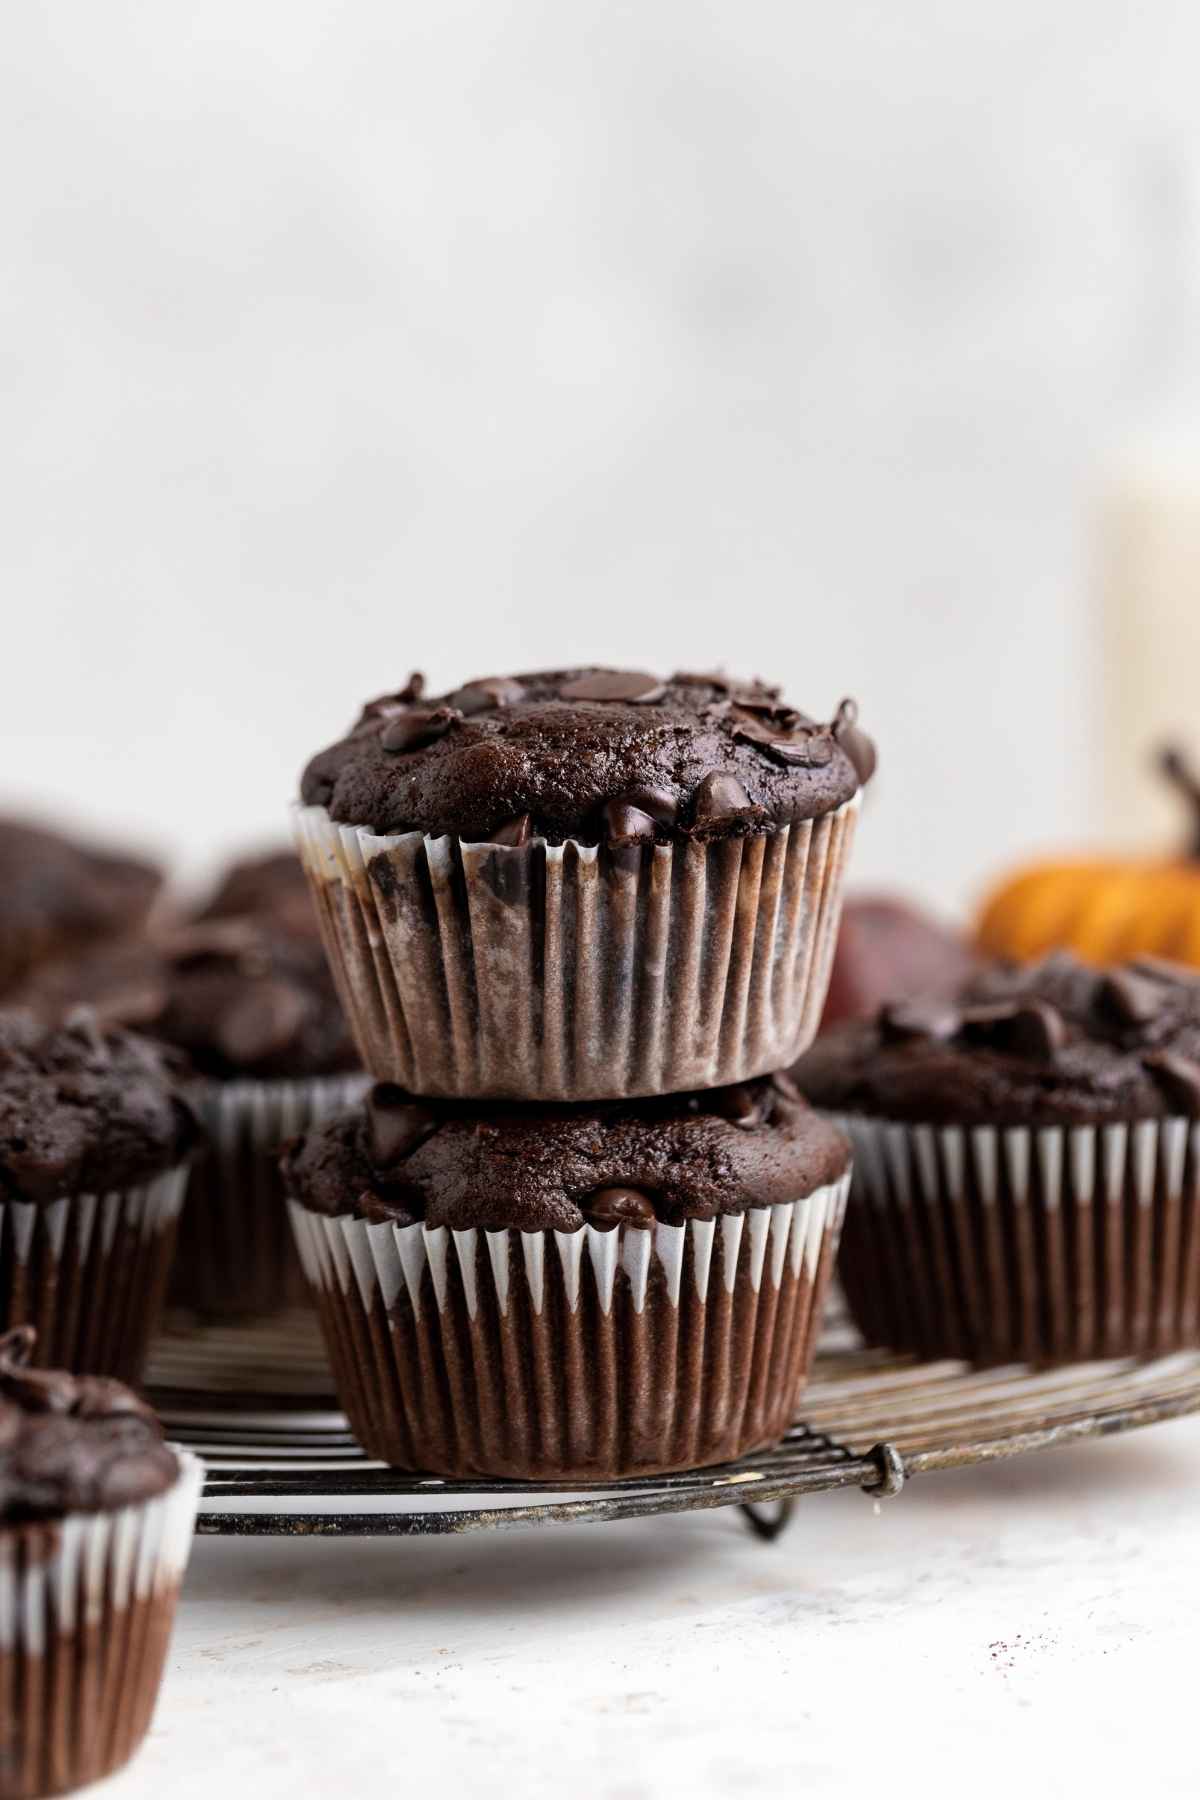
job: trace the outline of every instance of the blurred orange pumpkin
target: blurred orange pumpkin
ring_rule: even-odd
[[[1107,965],[1135,955],[1152,955],[1200,967],[1200,841],[1193,841],[1188,859],[1054,859],[1028,868],[1007,879],[985,902],[977,929],[977,945],[986,954],[1022,960],[1033,959],[1055,948],[1067,948],[1088,961]],[[1178,751],[1168,750],[1159,758],[1162,771],[1186,796],[1200,821],[1200,782]]]

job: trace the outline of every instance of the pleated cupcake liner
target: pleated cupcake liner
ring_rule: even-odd
[[[191,1168],[168,1290],[168,1301],[212,1319],[265,1316],[293,1304],[307,1304],[307,1289],[288,1222],[278,1163],[279,1146],[287,1139],[361,1099],[370,1081],[363,1073],[296,1079],[211,1081],[194,1085],[188,1094],[209,1136],[206,1152]]]
[[[838,1119],[854,1143],[854,1179],[838,1267],[852,1317],[868,1341],[928,1357],[961,1357],[984,1366],[1013,1361],[1049,1365],[1100,1358],[1152,1355],[1200,1343],[1200,1124],[1181,1118],[1101,1126],[974,1128],[898,1124],[851,1116]]]
[[[26,1800],[66,1792],[109,1774],[127,1762],[146,1734],[158,1694],[180,1586],[188,1558],[202,1482],[202,1467],[195,1457],[179,1451],[180,1475],[165,1495],[112,1512],[69,1515],[60,1521],[0,1527],[0,1800]]]
[[[160,1316],[188,1171],[179,1165],[144,1185],[121,1191],[74,1195],[46,1204],[0,1199],[0,1332],[27,1322],[37,1328],[34,1363],[84,1373],[111,1375],[136,1386]]]
[[[300,1253],[316,1299],[338,1391],[353,1430],[369,1454],[398,1467],[453,1476],[480,1474],[546,1480],[649,1474],[722,1462],[777,1441],[792,1423],[814,1349],[849,1183],[848,1175],[803,1199],[682,1226],[538,1232],[430,1229],[319,1216],[290,1203]]]
[[[815,1036],[829,981],[847,863],[858,813],[858,795],[825,817],[710,843],[688,840],[630,850],[537,840],[521,848],[410,833],[389,837],[332,822],[323,806],[295,808],[297,842],[314,893],[325,946],[364,1064],[375,1076],[424,1095],[559,1101],[630,1097],[731,1084],[790,1065]]]

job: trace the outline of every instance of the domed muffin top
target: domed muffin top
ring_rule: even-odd
[[[302,779],[302,800],[325,806],[334,820],[388,834],[410,831],[519,845],[533,836],[633,843],[686,835],[717,838],[820,816],[849,800],[874,769],[874,748],[857,725],[854,705],[844,701],[832,721],[819,724],[782,702],[777,689],[755,681],[739,683],[719,674],[677,674],[666,680],[642,673],[589,668],[477,679],[444,696],[426,699],[419,674],[397,693],[369,702],[348,735],[310,760]]]
[[[34,1339],[32,1329],[25,1325],[0,1336],[0,1525],[10,1525],[55,1519],[74,1512],[104,1512],[151,1499],[171,1488],[179,1473],[178,1460],[163,1441],[162,1428],[153,1412],[128,1388],[111,1378],[73,1375],[64,1371],[32,1369],[25,1365]]]
[[[0,818],[0,981],[16,980],[37,957],[135,927],[142,921],[161,885],[161,872],[146,862],[82,845],[55,831],[21,819]]]
[[[101,947],[82,957],[58,961],[35,972],[22,992],[22,1001],[49,1019],[61,1018],[78,1002],[90,1006],[103,1021],[134,1028],[183,1053],[193,1071],[215,1078],[289,1079],[337,1073],[357,1068],[357,1055],[318,936],[283,927],[274,916],[217,918],[158,932],[155,936]]]
[[[808,1097],[826,1110],[912,1122],[1013,1125],[1099,1124],[1180,1115],[1200,1118],[1200,974],[1147,957],[1105,971],[1091,968],[1060,951],[1035,964],[990,966],[968,980],[954,999],[888,1005],[870,1022],[836,1027],[823,1035],[791,1072]]]
[[[836,1129],[809,1109],[784,1075],[729,1088],[638,1102],[545,1107],[415,1100],[394,1085],[377,1085],[363,1105],[328,1120],[288,1146],[283,1157],[284,1184],[292,1197],[313,1212],[432,1227],[575,1231],[586,1225],[676,1225],[802,1198],[841,1175],[849,1164],[849,1145]]]
[[[237,860],[226,868],[208,899],[193,915],[196,922],[243,917],[262,919],[296,935],[315,938],[320,934],[312,896],[301,862],[293,849],[278,849]]]
[[[198,1133],[193,1115],[175,1090],[162,1054],[151,1043],[120,1030],[101,1031],[92,1015],[82,1010],[62,1026],[47,1026],[27,1011],[0,1012],[0,1193],[4,1199],[45,1204],[75,1194],[119,1190],[145,1182],[177,1163],[194,1147]]]

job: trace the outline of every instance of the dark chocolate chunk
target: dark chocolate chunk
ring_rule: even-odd
[[[724,1089],[714,1091],[710,1101],[714,1110],[740,1128],[751,1129],[763,1123],[767,1119],[769,1111],[769,1089],[757,1085],[738,1084]]]
[[[509,819],[492,833],[490,841],[495,844],[508,847],[523,848],[529,844],[534,834],[531,815],[526,812]]]
[[[698,825],[717,825],[762,811],[753,805],[746,790],[736,777],[714,770],[704,777],[698,786],[693,797],[693,820]]]
[[[524,696],[525,691],[520,681],[505,677],[487,677],[472,681],[451,695],[448,704],[467,717],[489,710],[519,704]]]
[[[1038,999],[977,1005],[964,1008],[961,1014],[961,1031],[969,1038],[1007,1052],[1025,1056],[1052,1059],[1066,1042],[1066,1027],[1060,1012],[1050,1003]]]
[[[391,1084],[379,1084],[372,1088],[366,1100],[371,1155],[376,1167],[387,1169],[407,1157],[436,1129],[437,1120],[428,1109],[413,1100],[401,1089]]]
[[[440,738],[456,723],[460,715],[454,707],[446,705],[433,709],[415,709],[398,714],[385,725],[380,739],[381,747],[389,753],[404,753],[413,751]]]
[[[1102,976],[1098,988],[1099,1001],[1117,1021],[1126,1027],[1137,1028],[1151,1023],[1163,1011],[1164,995],[1162,985],[1129,969],[1115,969]]]
[[[364,705],[362,716],[364,720],[393,717],[407,707],[417,702],[423,694],[426,685],[424,675],[418,671],[412,671],[404,687],[394,693],[381,696]]]
[[[620,800],[606,802],[602,810],[602,820],[605,837],[612,844],[629,845],[655,841],[656,828],[654,819],[637,807]]]
[[[670,827],[676,822],[679,808],[675,795],[665,788],[648,785],[640,785],[621,794],[618,799],[648,815],[660,825]]]
[[[855,700],[846,697],[839,705],[832,728],[834,736],[854,767],[861,786],[872,778],[877,766],[877,755],[874,742],[858,725],[858,709]]]
[[[657,1220],[652,1201],[645,1194],[629,1188],[613,1186],[600,1189],[580,1203],[588,1223],[603,1231],[622,1225],[638,1229],[651,1229]]]
[[[603,702],[651,703],[662,698],[665,691],[665,684],[655,676],[639,672],[601,670],[566,682],[559,690],[561,698],[569,700]]]
[[[736,739],[752,744],[786,765],[813,768],[823,767],[831,762],[834,754],[834,743],[829,728],[804,722],[795,724],[775,723],[769,718],[748,717],[735,720],[732,733]]]
[[[1142,1059],[1142,1064],[1157,1082],[1170,1105],[1189,1117],[1200,1116],[1200,1063],[1170,1051],[1162,1050],[1145,1055]]]

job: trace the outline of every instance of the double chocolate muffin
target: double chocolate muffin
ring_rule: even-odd
[[[292,849],[278,849],[235,861],[224,871],[206,902],[193,915],[197,922],[250,916],[271,921],[279,927],[301,937],[316,937],[319,928],[310,890],[301,862]]]
[[[842,1119],[855,1143],[855,1177],[839,1265],[851,1308],[867,1339],[931,1356],[955,1354],[984,1364],[1016,1359],[1043,1363],[1154,1352],[1200,1343],[1200,976],[1151,959],[1097,971],[1060,952],[1035,965],[986,969],[965,984],[955,999],[886,1006],[873,1021],[829,1031],[796,1067],[795,1076],[814,1103]]]
[[[90,848],[47,828],[20,819],[0,818],[0,993],[9,993],[41,961],[141,927],[161,886],[161,871],[143,861]]]
[[[163,1058],[153,1045],[126,1032],[100,1030],[91,1014],[81,1013],[63,1026],[47,1026],[26,1012],[0,1013],[0,1329],[28,1323],[38,1330],[39,1354],[48,1362],[136,1381],[160,1309],[186,1177],[185,1162],[200,1138],[196,1119],[177,1091]]]
[[[698,1094],[553,1109],[416,1100],[394,1086],[376,1086],[364,1105],[332,1118],[287,1149],[282,1166],[298,1240],[319,1306],[339,1391],[356,1435],[370,1454],[401,1467],[461,1476],[484,1473],[542,1479],[618,1477],[721,1462],[778,1439],[788,1427],[810,1359],[848,1183],[849,1149],[841,1133],[810,1111],[784,1077]]]
[[[421,677],[366,706],[348,736],[313,758],[304,773],[297,835],[340,990],[365,1062],[373,1073],[422,1094],[567,1102],[654,1094],[729,1084],[788,1064],[812,1037],[824,999],[859,791],[874,769],[874,753],[848,701],[824,724],[783,703],[776,688],[714,676],[583,669],[479,679],[442,697],[425,699]]]
[[[306,1298],[306,1289],[285,1216],[276,1157],[283,1140],[363,1091],[355,1050],[314,925],[305,933],[280,922],[273,908],[255,916],[218,917],[168,929],[47,966],[29,981],[23,995],[44,1017],[61,1018],[81,999],[102,1021],[134,1026],[181,1056],[190,1076],[186,1090],[205,1127],[205,1152],[193,1164],[170,1289],[171,1301],[210,1317],[261,1315]]]
[[[200,1492],[201,1471],[196,1459],[166,1447],[158,1421],[129,1389],[110,1379],[28,1368],[34,1333],[22,1327],[0,1338],[0,1724],[0,1800],[35,1800],[98,1780],[126,1763],[145,1735],[155,1706]]]

